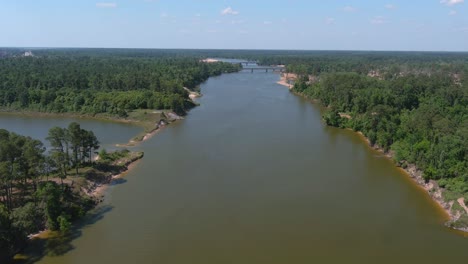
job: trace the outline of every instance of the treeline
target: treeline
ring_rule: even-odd
[[[133,56],[119,56],[118,52],[111,50],[90,50],[48,50],[34,51],[35,57],[8,57],[0,60],[0,109],[13,110],[25,109],[34,111],[64,113],[69,112],[90,114],[107,113],[114,115],[126,116],[127,112],[136,109],[172,109],[176,112],[182,114],[193,106],[184,87],[192,89],[212,76],[238,71],[240,66],[227,63],[201,63],[198,58],[188,56],[179,58],[163,56],[146,57]]]
[[[463,72],[468,70],[468,52],[414,52],[392,51],[318,51],[296,50],[185,50],[182,52],[193,56],[231,58],[255,61],[262,65],[286,65],[290,73],[291,72],[302,74],[314,74],[344,72],[355,72],[361,74],[367,74],[372,71],[381,71],[381,74],[394,75],[403,72],[409,72],[427,74],[434,72],[458,73]],[[145,52],[154,53],[161,52],[161,50],[148,50]],[[177,50],[167,50],[164,52],[177,52]]]
[[[302,74],[295,84],[293,90],[311,98],[319,99],[328,109],[323,118],[328,125],[361,131],[370,141],[371,145],[377,145],[387,151],[393,151],[396,160],[402,167],[413,163],[424,172],[424,178],[438,180],[440,185],[448,190],[447,195],[462,196],[468,197],[468,70],[451,72],[434,70],[426,73],[414,73],[402,71],[397,74],[382,71],[382,76],[371,77],[357,71],[334,73],[324,73],[317,75]],[[434,66],[433,69],[456,69],[456,64]],[[436,62],[427,65],[421,64],[427,69]],[[388,68],[400,67],[389,63]]]
[[[94,200],[81,195],[73,190],[73,184],[68,183],[64,184],[64,180],[72,168],[79,168],[93,164],[93,154],[99,147],[99,142],[92,131],[81,129],[80,125],[74,122],[67,128],[53,127],[50,131],[47,139],[52,147],[50,155],[46,155],[43,143],[37,140],[0,129],[0,260],[5,261],[20,248],[25,244],[28,235],[45,229],[66,231],[70,228],[72,220],[76,219],[84,215],[86,211],[94,206]]]

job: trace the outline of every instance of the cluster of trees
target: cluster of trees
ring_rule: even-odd
[[[395,72],[382,70],[382,75],[371,77],[357,69],[344,72],[329,72],[311,76],[307,73],[302,73],[300,78],[295,82],[294,90],[308,97],[319,99],[328,109],[323,118],[328,125],[361,131],[370,141],[372,145],[377,145],[387,151],[394,151],[395,159],[403,166],[414,164],[424,172],[424,176],[427,180],[432,179],[436,180],[450,192],[459,195],[468,195],[468,68],[459,68],[458,61],[468,59],[464,56],[452,59],[456,62],[448,64],[430,60],[426,63],[419,61],[420,67],[416,74],[414,70]],[[409,58],[405,58],[397,65],[388,62],[387,69],[401,68]],[[453,53],[443,59],[450,62]],[[316,67],[315,62],[309,61],[310,68]]]
[[[99,143],[93,132],[81,129],[79,124],[71,123],[68,128],[55,127],[50,130],[48,140],[52,148],[49,155],[45,154],[46,149],[41,141],[13,133],[0,128],[0,260],[5,260],[18,250],[26,241],[27,235],[47,228],[53,230],[67,230],[70,226],[72,220],[80,217],[93,206],[94,202],[90,199],[79,195],[73,191],[71,186],[62,183],[71,167],[77,168],[92,162],[93,153],[99,148]],[[62,179],[61,184],[58,178]]]
[[[93,158],[93,153],[99,149],[99,142],[93,132],[94,131],[83,130],[78,123],[72,121],[67,128],[54,127],[50,129],[47,139],[50,143],[52,147],[50,159],[57,171],[61,179],[67,178],[67,173],[70,168],[75,168],[76,174],[78,174],[78,167],[88,164],[92,164]]]
[[[63,113],[70,112],[91,114],[106,113],[114,115],[126,116],[127,112],[136,109],[172,109],[181,114],[193,106],[184,87],[192,89],[212,76],[219,75],[226,72],[234,72],[239,70],[241,66],[227,63],[203,63],[196,57],[169,57],[163,52],[154,54],[150,53],[147,58],[139,51],[89,50],[44,50],[34,51],[35,57],[9,57],[0,59],[0,108],[13,110],[18,109],[26,109],[34,111]]]

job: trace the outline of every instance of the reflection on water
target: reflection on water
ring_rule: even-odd
[[[277,85],[278,75],[271,73],[247,73],[243,72],[212,78],[202,85],[201,105],[191,111],[185,120],[171,125],[140,146],[145,153],[145,157],[126,177],[126,184],[112,186],[105,201],[113,206],[102,218],[79,229],[79,236],[70,241],[71,248],[65,248],[66,253],[55,257],[45,256],[38,262],[50,264],[89,263],[160,263],[167,264],[270,263],[392,263],[465,263],[468,258],[468,240],[443,227],[444,215],[429,197],[388,160],[380,157],[356,133],[323,126],[320,110],[309,102],[290,93],[287,88]]]
[[[71,230],[65,233],[61,232],[48,231],[41,234],[31,240],[27,250],[15,258],[14,264],[24,264],[35,263],[39,261],[44,257],[54,257],[61,256],[75,249],[72,243],[72,241],[78,238],[82,235],[82,230],[91,225],[104,218],[105,214],[111,211],[113,207],[110,205],[100,205],[89,213],[85,217],[75,224]]]

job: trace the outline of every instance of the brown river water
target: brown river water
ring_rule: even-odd
[[[210,264],[233,263],[247,264],[322,263],[468,263],[468,239],[442,226],[446,217],[441,209],[393,163],[367,146],[360,136],[350,131],[327,127],[321,121],[320,108],[290,92],[286,88],[275,83],[279,78],[278,74],[241,72],[212,78],[201,86],[204,96],[199,98],[200,106],[190,111],[186,119],[171,125],[136,148],[145,152],[145,157],[125,178],[124,182],[110,188],[104,202],[88,217],[79,223],[71,238],[45,256],[36,256],[37,263],[45,264],[112,263]],[[141,130],[127,125],[84,120],[86,129],[94,128],[105,145],[125,142]],[[20,117],[0,116],[1,127],[34,136],[37,131],[46,131],[55,124],[54,119],[21,121]],[[33,122],[38,129],[27,129]]]

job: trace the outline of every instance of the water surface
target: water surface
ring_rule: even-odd
[[[55,117],[34,117],[20,114],[0,113],[0,129],[6,129],[21,135],[29,136],[42,141],[47,148],[50,145],[46,139],[48,135],[48,131],[55,126],[66,128],[71,122],[75,122],[79,123],[82,129],[91,130],[95,133],[96,137],[100,140],[101,146],[107,149],[114,149],[116,144],[124,144],[144,130],[142,128],[128,124],[85,118]]]
[[[186,119],[170,126],[140,146],[146,157],[125,177],[129,182],[112,187],[103,208],[110,208],[101,215],[101,219],[80,229],[79,237],[71,242],[70,249],[60,256],[43,258],[39,263],[50,264],[107,263],[117,264],[140,263],[180,264],[261,263],[275,264],[294,263],[465,263],[468,259],[468,240],[443,227],[444,215],[428,196],[389,161],[371,149],[354,132],[325,127],[321,121],[320,110],[309,102],[292,94],[284,87],[275,84],[279,76],[272,73],[249,73],[243,72],[212,78],[202,85],[203,97],[199,99],[201,106],[192,110]]]

